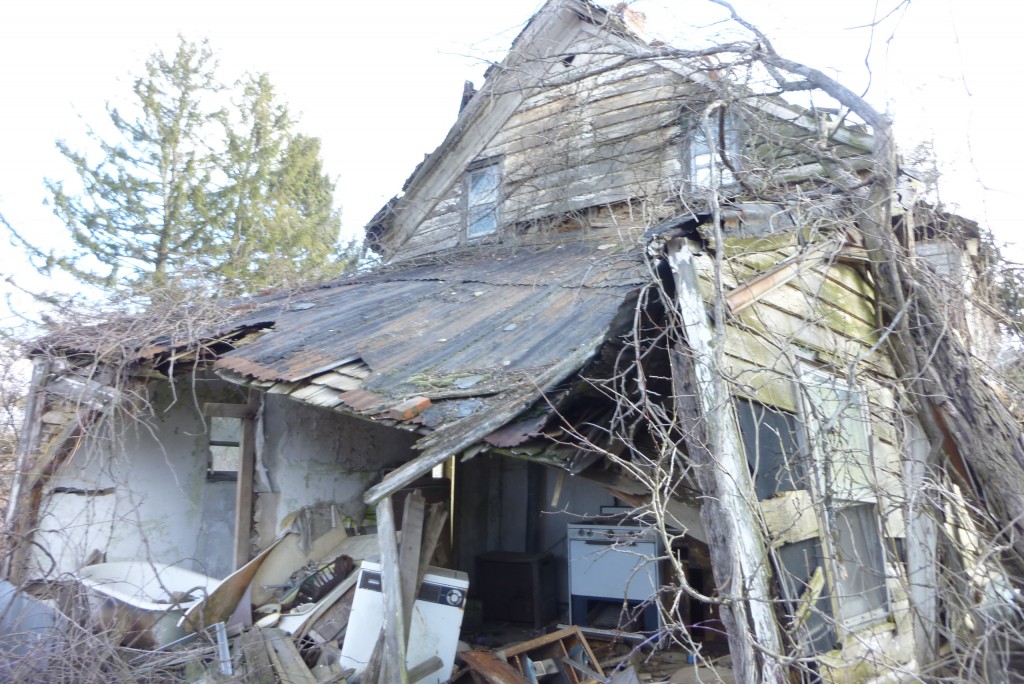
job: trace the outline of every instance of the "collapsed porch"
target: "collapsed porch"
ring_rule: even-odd
[[[795,236],[731,243],[740,256],[724,279],[714,273],[731,248],[716,250],[689,220],[662,225],[649,254],[621,244],[580,242],[481,254],[351,278],[333,286],[255,303],[207,332],[202,350],[174,338],[137,344],[130,361],[164,391],[150,396],[150,406],[179,406],[192,422],[159,426],[150,451],[156,464],[174,453],[202,454],[190,466],[206,489],[228,489],[204,515],[211,521],[234,517],[233,529],[208,530],[209,549],[165,547],[153,555],[152,528],[140,533],[152,560],[211,559],[214,552],[234,551],[214,575],[238,568],[270,543],[289,513],[307,504],[328,503],[328,516],[367,524],[366,507],[430,482],[433,470],[441,466],[437,484],[452,510],[453,565],[472,574],[479,556],[495,551],[529,554],[560,546],[558,603],[571,604],[569,559],[558,536],[568,521],[600,515],[602,506],[626,505],[628,520],[655,526],[667,567],[664,600],[653,602],[670,637],[694,650],[691,604],[706,603],[723,611],[738,672],[770,666],[745,635],[771,652],[807,658],[804,622],[786,624],[802,609],[836,622],[842,609],[828,569],[780,587],[767,560],[781,548],[776,542],[798,543],[828,533],[825,525],[803,526],[800,536],[772,526],[771,506],[757,490],[758,469],[729,399],[734,396],[798,413],[796,363],[842,368],[872,387],[871,414],[874,453],[890,455],[871,476],[876,496],[900,488],[901,444],[892,415],[900,409],[877,379],[893,379],[883,356],[861,354],[878,346],[868,286],[821,273],[840,265],[844,273],[856,274],[856,250],[833,238],[802,252]],[[58,426],[23,453],[51,461],[50,469],[26,467],[19,495],[20,506],[48,497],[104,499],[107,488],[61,481],[58,471],[77,460],[105,464],[102,448],[89,457],[87,422],[109,412],[109,383],[90,376],[97,350],[84,338],[59,343],[71,360],[59,377],[77,377],[91,394],[37,393],[40,415],[54,412],[53,402],[63,402],[72,422]],[[936,552],[931,540],[919,550],[917,571],[901,560],[882,561],[886,613],[871,623],[881,653],[842,652],[877,669],[913,658],[914,635],[904,583],[907,572],[926,571]],[[207,418],[239,420],[237,444],[212,444],[239,449],[236,479],[216,481]],[[218,374],[178,397],[165,384],[200,360]],[[893,524],[876,536],[894,540],[908,537],[898,502],[888,501],[875,514]],[[721,296],[739,320],[710,317],[705,305]],[[99,543],[85,542],[61,571],[79,568]],[[696,563],[717,581],[696,585],[683,557]],[[934,612],[935,592],[925,589],[918,610]],[[851,647],[836,629],[824,651]],[[557,517],[539,514],[566,501],[574,503]],[[398,645],[389,657],[398,671],[406,664]],[[171,504],[147,512],[150,521],[166,516]],[[386,539],[396,525],[376,518]],[[129,443],[122,452],[137,459],[141,449]],[[75,355],[91,360],[75,372]],[[495,461],[489,454],[515,457],[516,461]],[[21,517],[23,532],[38,526]],[[732,281],[725,292],[707,287]],[[127,540],[115,555],[131,554]],[[804,349],[794,362],[790,348]]]

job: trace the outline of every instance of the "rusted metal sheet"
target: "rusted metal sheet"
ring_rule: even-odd
[[[218,367],[255,379],[291,382],[308,379],[359,358],[373,371],[364,387],[391,396],[442,392],[467,375],[533,370],[557,361],[575,338],[586,337],[611,323],[625,292],[641,283],[640,263],[636,255],[604,254],[590,245],[563,245],[544,249],[524,249],[452,259],[425,265],[362,276],[298,296],[280,310],[273,327],[255,340],[221,357]],[[251,317],[266,318],[259,311]]]
[[[496,447],[507,448],[516,446],[537,435],[549,418],[549,412],[542,415],[513,423],[507,425],[491,433],[485,438],[486,442]]]

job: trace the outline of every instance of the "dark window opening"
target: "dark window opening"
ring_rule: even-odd
[[[806,489],[804,470],[800,463],[797,439],[797,420],[795,415],[774,409],[755,401],[740,398],[737,402],[737,416],[747,461],[754,479],[755,490],[759,500],[769,499],[779,492]]]
[[[776,552],[779,579],[788,617],[786,628],[802,655],[813,655],[830,651],[837,647],[837,636],[835,630],[830,594],[821,541],[817,537],[782,545]]]

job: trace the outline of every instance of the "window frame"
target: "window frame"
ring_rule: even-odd
[[[214,482],[232,482],[238,480],[239,473],[242,456],[242,435],[244,419],[231,416],[208,416],[207,437],[208,456],[207,465],[207,481]],[[236,450],[236,466],[233,470],[218,469],[214,448],[232,448]],[[235,421],[237,425],[237,439],[218,439],[214,433],[218,431],[215,427],[217,421]]]
[[[780,551],[815,539],[820,546],[825,582],[814,607],[823,617],[813,616],[816,626],[807,621],[800,649],[819,653],[828,644],[829,634],[820,622],[831,620],[847,631],[855,631],[886,620],[890,616],[892,602],[887,584],[888,556],[885,537],[878,511],[877,476],[871,439],[870,408],[866,391],[819,367],[798,362],[795,382],[798,395],[795,412],[737,395],[734,399],[738,427],[758,501],[767,501],[789,492],[805,492],[812,504],[818,530],[803,539],[783,543]],[[799,611],[797,593],[807,586],[806,568],[796,567],[778,553],[776,563],[782,597],[792,611]],[[834,399],[824,396],[825,392],[836,392]],[[837,467],[836,455],[846,459]],[[832,409],[832,415],[822,415],[823,409]],[[829,435],[821,436],[822,429],[830,430]],[[781,430],[791,433],[782,437]],[[821,607],[828,604],[827,614]]]
[[[465,223],[464,236],[467,241],[473,241],[497,234],[500,226],[500,214],[502,179],[501,158],[492,157],[474,162],[468,167],[464,176],[464,209]],[[486,188],[481,192],[475,192],[475,178],[489,177],[493,180],[493,187]],[[490,217],[489,228],[481,231],[474,228],[482,223],[482,220]]]
[[[686,169],[687,175],[686,182],[691,191],[709,190],[711,186],[711,170],[713,165],[717,165],[719,172],[718,187],[729,186],[738,183],[734,169],[738,172],[741,168],[741,155],[743,144],[743,134],[741,120],[733,108],[723,107],[715,110],[708,116],[707,121],[714,144],[708,144],[708,133],[703,116],[697,112],[690,113],[686,118],[685,145]],[[722,161],[719,142],[723,135],[723,124],[725,142],[724,149],[725,157],[733,168],[731,169]]]
[[[821,536],[829,562],[837,621],[846,629],[852,631],[884,621],[890,615],[891,603],[887,583],[887,559],[876,491],[877,473],[871,445],[870,410],[866,392],[824,369],[801,363],[798,367],[798,406],[806,438],[806,459],[814,473],[810,481],[815,490],[815,499],[822,502],[819,512]],[[840,518],[845,518],[855,511],[866,511],[866,522],[858,532],[863,535],[857,556],[866,555],[871,566],[860,560],[856,566],[846,563],[843,557],[849,548],[859,546],[851,525],[846,533],[840,528]],[[867,589],[880,595],[880,603],[855,614],[848,613],[851,602],[843,598],[862,595],[863,578],[876,576],[875,583]],[[844,395],[831,415],[822,416],[820,405],[814,406],[812,395],[822,387]],[[841,432],[843,440],[852,425],[860,431],[860,441],[836,446],[829,436],[822,438],[819,433],[825,428],[832,435]],[[849,474],[851,462],[865,476],[866,482],[856,483]],[[842,468],[837,468],[833,455],[838,450],[844,459]],[[836,473],[846,473],[846,482],[837,482]],[[860,570],[855,575],[850,573],[850,567]],[[863,460],[857,461],[859,451]],[[850,414],[844,418],[839,412]]]

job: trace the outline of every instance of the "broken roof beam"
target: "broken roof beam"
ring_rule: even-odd
[[[734,315],[754,304],[767,295],[790,282],[818,264],[834,257],[842,246],[842,242],[837,239],[830,239],[786,259],[770,269],[747,282],[734,288],[725,294],[725,301],[730,311]]]
[[[575,351],[537,377],[533,385],[515,392],[500,406],[491,410],[485,420],[464,420],[439,429],[419,442],[418,446],[425,449],[421,455],[404,464],[367,491],[363,498],[369,504],[373,504],[388,496],[428,473],[436,466],[483,439],[497,429],[505,425],[531,406],[534,402],[578,370],[594,355],[606,338],[606,333],[602,333],[576,347]]]

